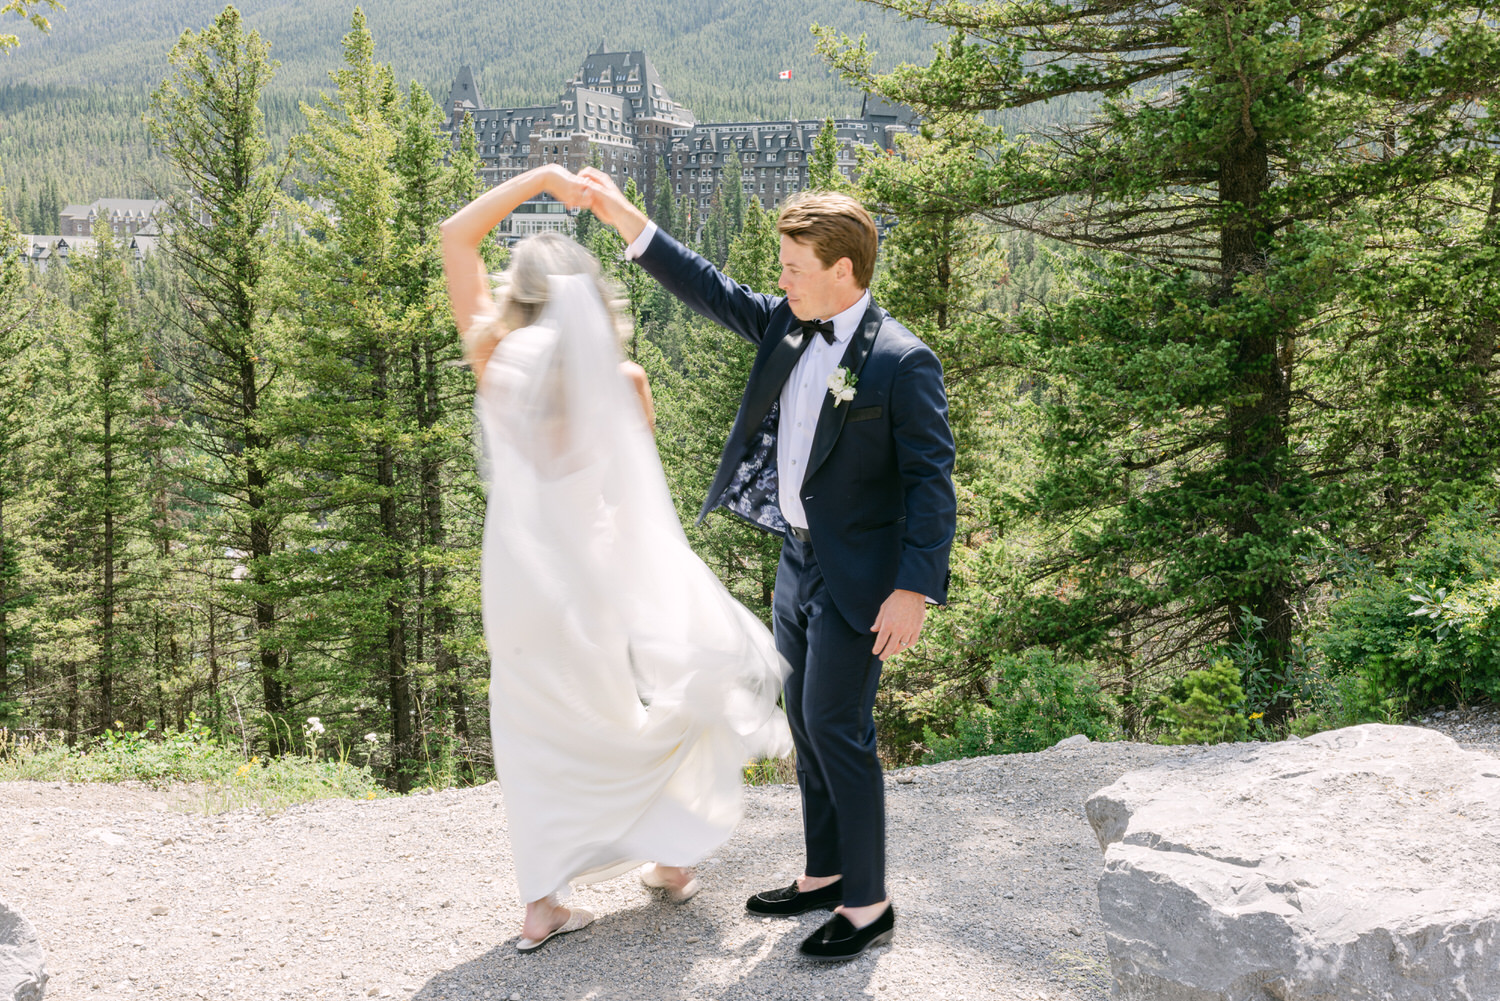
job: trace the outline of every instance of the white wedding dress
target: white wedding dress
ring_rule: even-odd
[[[490,710],[496,769],[501,782],[521,900],[565,893],[570,883],[606,878],[646,861],[693,866],[729,837],[741,814],[741,767],[750,758],[784,753],[791,747],[785,721],[775,703],[786,671],[768,630],[734,599],[690,549],[673,508],[657,454],[634,392],[619,371],[619,340],[591,279],[583,276],[553,276],[550,302],[537,323],[506,335],[485,368],[476,402],[489,488],[482,561],[483,622],[491,658]]]

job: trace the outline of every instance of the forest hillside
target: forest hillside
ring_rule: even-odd
[[[363,5],[373,35],[400,85],[415,80],[442,98],[460,65],[471,65],[486,101],[500,107],[552,101],[587,52],[600,48],[645,50],[673,95],[704,121],[858,114],[861,93],[842,84],[814,51],[809,24],[828,24],[855,35],[866,34],[883,65],[925,60],[931,44],[945,36],[930,26],[901,19],[855,0],[770,0],[752,5],[721,0],[629,0],[620,4],[593,0],[445,0],[437,5],[368,0]],[[57,181],[65,201],[89,202],[98,197],[150,197],[166,177],[166,164],[152,156],[140,118],[148,93],[161,79],[167,53],[183,31],[208,24],[224,5],[217,0],[70,0],[64,13],[51,13],[51,34],[27,32],[0,64],[0,182],[14,191],[23,178],[34,193],[49,176]],[[279,66],[265,93],[265,109],[273,136],[285,137],[301,122],[297,103],[329,88],[328,69],[338,63],[354,0],[246,0],[238,5],[248,28],[261,32]],[[790,82],[776,78],[784,70],[793,71]]]

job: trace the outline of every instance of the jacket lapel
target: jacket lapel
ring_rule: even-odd
[[[810,479],[829,455],[841,432],[853,402],[836,406],[832,393],[825,393],[815,432],[805,479]],[[879,309],[872,299],[864,315],[860,327],[852,337],[840,362],[841,367],[846,367],[857,379],[872,349],[883,320],[883,311]],[[855,399],[858,399],[858,384]]]
[[[808,335],[799,327],[794,327],[773,348],[745,396],[744,426],[748,431],[758,427],[774,401],[778,398],[783,386],[804,350]]]

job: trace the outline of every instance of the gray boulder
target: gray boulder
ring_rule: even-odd
[[[1086,810],[1106,857],[1098,892],[1117,997],[1123,1001],[1459,1001],[1500,998],[1500,760],[1463,750],[1445,735],[1413,727],[1367,725],[1329,732],[1295,743],[1222,745],[1129,773],[1089,799]]]
[[[0,899],[0,1001],[42,1001],[48,976],[45,970],[44,957],[34,928],[24,916],[4,899]]]

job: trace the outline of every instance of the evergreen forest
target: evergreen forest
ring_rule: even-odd
[[[752,5],[724,1],[632,0],[615,4],[601,0],[451,0],[425,5],[373,0],[362,7],[397,80],[419,82],[442,104],[461,65],[471,65],[484,100],[493,108],[552,103],[585,57],[601,46],[645,50],[672,95],[705,122],[858,115],[861,97],[813,52],[807,27],[812,22],[834,24],[867,36],[891,64],[920,57],[942,35],[934,29],[849,0],[772,0]],[[37,4],[50,15],[50,33],[22,32],[0,68],[0,156],[12,214],[34,213],[47,185],[55,185],[62,201],[88,204],[101,197],[152,198],[172,183],[172,171],[141,122],[170,50],[184,30],[199,30],[220,12],[219,0],[70,0],[62,14]],[[281,149],[303,125],[298,103],[329,89],[353,3],[345,0],[246,0],[238,5],[248,30],[259,31],[279,66],[262,93],[261,106],[272,141]],[[22,231],[54,233],[55,218],[39,214],[49,228]]]
[[[946,3],[866,0],[790,15],[777,57],[805,72],[792,110],[822,117],[862,90],[917,108],[924,124],[893,151],[867,151],[854,188],[840,173],[830,128],[812,157],[816,187],[850,190],[887,223],[873,294],[942,358],[956,443],[959,518],[949,605],[931,612],[918,646],[886,662],[876,711],[888,765],[1042,749],[1068,735],[1187,743],[1276,738],[1500,697],[1500,36],[1491,7],[1439,0]],[[339,14],[340,51],[316,49],[328,4],[126,2],[138,33],[94,45],[104,5],[73,0],[44,34],[12,21],[21,43],[0,58],[29,82],[4,84],[5,246],[86,174],[13,155],[63,142],[25,108],[73,108],[89,129],[67,139],[100,154],[89,180],[150,176],[172,206],[162,252],[137,260],[101,226],[97,251],[37,270],[11,249],[0,255],[0,731],[83,749],[134,735],[190,732],[258,759],[357,745],[390,790],[488,780],[488,664],[477,607],[485,487],[476,470],[470,375],[447,306],[436,227],[480,190],[473,129],[453,149],[438,104],[450,65],[472,61],[492,102],[548,96],[587,46],[567,24],[602,24],[594,5],[456,5],[437,15],[382,1]],[[694,524],[750,367],[752,348],[686,311],[622,256],[619,237],[583,212],[573,232],[627,296],[635,331],[625,351],[648,371],[657,406],[657,446],[690,543],[738,599],[768,619],[779,542],[722,513]],[[717,64],[698,51],[742,15],[708,3],[687,14],[660,0],[629,11],[675,95],[704,116],[771,117],[782,92],[752,84],[750,45],[719,43]],[[662,199],[649,212],[747,287],[774,292],[779,273],[775,216],[729,186],[707,210]],[[483,249],[497,271],[508,253],[498,240]],[[85,64],[106,88],[75,81]]]

